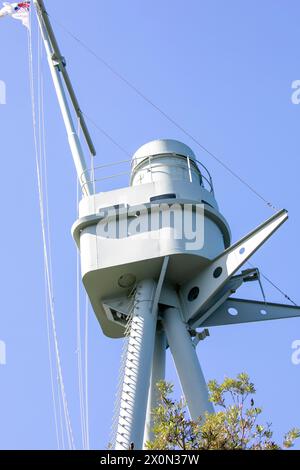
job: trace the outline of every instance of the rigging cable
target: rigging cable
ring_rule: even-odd
[[[45,144],[45,129],[43,115],[44,106],[43,79],[41,68],[41,39],[39,34],[38,37],[38,81],[39,125],[40,158],[40,166],[44,171],[44,178],[47,182],[47,174]],[[51,390],[53,407],[54,419],[56,436],[58,449],[60,449],[60,443],[58,425],[58,417],[55,391],[54,372],[52,357],[50,327],[49,316],[50,316],[48,303],[47,284],[47,278],[46,271],[44,268],[45,296],[45,305],[46,323],[47,331],[48,353],[50,373]],[[46,216],[48,231],[48,240],[50,243],[49,224],[49,218],[47,190],[47,185],[45,189],[46,201]],[[51,269],[51,259],[49,259],[50,271]],[[63,435],[62,437],[62,445],[64,450]],[[41,178],[43,178],[43,171],[42,171]],[[44,145],[41,145],[42,141]],[[52,285],[52,278],[51,281],[51,286]]]
[[[58,342],[55,317],[54,301],[52,288],[47,240],[47,234],[45,220],[45,214],[43,192],[43,184],[40,165],[39,147],[38,142],[37,124],[34,83],[33,60],[32,33],[30,20],[30,27],[28,30],[28,47],[29,69],[29,76],[31,99],[33,130],[35,153],[35,159],[37,178],[39,200],[40,216],[43,246],[44,262],[44,266],[47,285],[48,297],[54,345],[59,383],[67,433],[69,448],[71,449],[75,449],[74,439],[68,407],[64,384]]]
[[[132,158],[132,154],[128,151],[121,145],[105,130],[96,123],[93,119],[83,112],[82,113],[87,120],[102,134],[111,142],[122,152],[127,155],[130,159]]]
[[[77,357],[78,380],[80,411],[80,416],[82,440],[83,449],[89,450],[89,435],[87,411],[88,410],[87,383],[87,369],[86,371],[87,363],[87,320],[86,321],[87,313],[87,301],[85,301],[85,316],[84,323],[85,327],[84,342],[84,359],[85,369],[83,374],[82,345],[81,316],[80,281],[80,251],[76,248],[77,251],[76,256],[76,304],[77,304],[76,308],[77,350],[76,349]],[[79,203],[79,183],[76,177],[76,211],[78,211]],[[78,119],[78,129],[77,131],[80,139],[80,123]]]
[[[60,423],[60,427],[62,439],[62,446],[64,450],[66,448],[65,444],[64,425],[63,415],[61,401],[61,396],[59,392],[58,394],[58,401],[59,411]],[[59,391],[59,378],[57,373],[57,387]]]
[[[292,304],[297,307],[298,307],[298,304],[287,294],[279,287],[267,276],[259,269],[260,276],[262,277],[285,298]],[[248,261],[248,264],[253,268],[255,267],[252,263]]]
[[[173,118],[163,110],[149,98],[138,88],[127,79],[109,63],[82,41],[59,21],[51,15],[51,18],[72,38],[91,55],[103,65],[114,75],[141,98],[159,113],[173,125],[190,139],[208,155],[211,157],[243,185],[258,198],[262,201],[270,208],[275,211],[278,209],[273,203],[269,201],[258,191],[243,178],[219,157],[214,153],[212,152],[187,130]]]

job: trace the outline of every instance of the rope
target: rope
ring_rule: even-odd
[[[47,234],[45,220],[45,214],[43,194],[43,185],[42,174],[40,164],[40,158],[38,141],[37,124],[35,99],[34,84],[32,37],[31,24],[28,33],[28,47],[29,69],[29,78],[31,99],[32,113],[33,131],[35,154],[35,159],[40,211],[40,217],[43,245],[44,263],[44,267],[48,296],[49,308],[51,321],[57,369],[60,389],[67,433],[69,448],[75,449],[73,434],[65,391],[60,357],[57,334],[56,327],[54,303],[51,281],[50,266],[47,243]]]
[[[141,98],[173,125],[190,139],[209,156],[211,157],[229,173],[248,189],[251,192],[273,210],[278,210],[276,206],[271,202],[267,200],[264,196],[251,185],[219,157],[212,152],[187,130],[172,117],[164,111],[140,90],[104,59],[100,56],[68,29],[59,21],[51,15],[51,18],[74,40],[83,48],[110,71],[114,75]],[[107,134],[103,129],[99,128],[100,131],[122,150],[125,150]]]

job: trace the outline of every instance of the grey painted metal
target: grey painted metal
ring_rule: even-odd
[[[213,412],[213,406],[209,401],[207,387],[189,331],[190,328],[235,324],[257,321],[300,317],[300,308],[277,304],[228,298],[245,280],[242,275],[236,280],[234,274],[247,260],[288,218],[287,211],[280,211],[239,241],[230,247],[230,228],[218,209],[209,172],[198,165],[193,151],[181,142],[165,139],[147,143],[136,152],[132,161],[130,187],[94,195],[94,167],[92,171],[92,182],[86,166],[83,150],[74,125],[65,88],[72,103],[91,153],[95,155],[95,150],[49,19],[43,0],[33,0],[55,89],[66,129],[79,181],[84,195],[88,196],[80,203],[79,218],[73,228],[73,234],[81,253],[82,273],[83,281],[96,314],[105,334],[112,337],[123,336],[128,304],[126,297],[130,288],[119,281],[125,278],[133,279],[137,286],[134,309],[126,359],[117,434],[115,449],[128,449],[132,441],[137,449],[142,448],[144,433],[146,440],[151,434],[151,410],[155,406],[157,398],[155,387],[157,380],[164,377],[165,365],[165,333],[157,328],[157,313],[159,300],[170,304],[163,314],[163,324],[192,419],[196,419],[206,412]],[[164,199],[166,204],[177,204],[177,211],[182,204],[203,205],[204,221],[204,243],[202,248],[190,252],[185,246],[187,240],[175,241],[175,227],[164,225],[157,228],[158,240],[142,239],[152,229],[131,236],[130,232],[125,236],[110,240],[98,234],[97,227],[103,222],[102,211],[120,206],[129,220],[135,219],[140,204],[146,206],[144,221],[149,217],[149,208],[152,204],[153,198]],[[173,233],[169,240],[161,242],[163,232]],[[147,406],[148,410],[146,428],[145,423]],[[147,271],[148,280],[143,280]],[[183,285],[178,293],[178,285]],[[167,200],[168,193],[172,200]],[[104,222],[111,223],[109,218]]]
[[[290,305],[256,301],[234,298],[230,298],[214,311],[212,315],[203,322],[200,322],[202,327],[241,324],[251,322],[255,322],[293,318],[300,318],[300,307]],[[192,326],[196,328],[200,325],[196,321]]]
[[[242,273],[231,278],[212,300],[210,307],[205,312],[205,316],[211,316],[232,294],[236,292],[241,285],[246,282],[252,282],[257,279],[257,268],[242,271]],[[105,299],[103,305],[106,310],[107,315],[111,321],[116,321],[119,325],[122,318],[125,326],[127,317],[130,313],[131,305],[131,298],[124,294],[123,296],[110,298]],[[160,306],[167,307],[174,307],[181,308],[180,300],[175,289],[168,283],[165,282],[161,284],[159,302]],[[202,317],[203,313],[192,318],[187,324],[193,329],[200,326],[205,322]],[[164,265],[169,258],[165,259],[162,268],[162,272],[165,271],[164,277],[166,274],[166,269]],[[117,312],[114,318],[111,312]],[[159,291],[157,288],[157,294]]]
[[[143,439],[147,405],[148,392],[149,388],[154,345],[157,317],[157,308],[154,303],[156,288],[156,283],[151,280],[140,281],[137,287],[131,329],[129,339],[125,368],[117,433],[115,447],[116,450],[121,450],[128,449],[133,442],[135,449],[141,449],[143,445]]]
[[[166,359],[166,349],[167,345],[165,332],[158,326],[155,337],[155,342],[151,373],[151,377],[148,398],[147,410],[145,426],[144,437],[144,449],[147,441],[151,441],[153,437],[153,410],[158,406],[159,400],[158,401],[159,395],[157,387],[157,383],[165,379]]]
[[[41,0],[34,0],[34,3],[37,10],[37,17],[47,56],[49,66],[53,82],[64,122],[67,133],[69,144],[73,158],[77,174],[77,176],[83,192],[87,196],[93,194],[93,184],[86,178],[85,173],[87,168],[82,147],[75,128],[66,94],[64,88],[62,78],[53,58],[54,50],[46,25],[41,7]],[[81,177],[84,173],[83,182]]]
[[[280,211],[232,246],[229,225],[219,211],[209,173],[206,180],[211,183],[208,188],[203,183],[204,173],[191,149],[180,142],[169,140],[158,140],[147,144],[139,149],[133,157],[130,187],[100,193],[81,200],[79,210],[79,218],[72,228],[73,235],[81,254],[82,279],[96,315],[106,336],[117,338],[123,336],[130,309],[129,295],[135,282],[138,286],[137,302],[135,306],[125,368],[125,379],[123,383],[116,449],[128,449],[132,441],[138,450],[151,435],[151,409],[156,405],[155,382],[164,376],[165,360],[165,348],[163,344],[163,333],[156,333],[158,307],[163,314],[159,318],[163,325],[191,416],[194,420],[208,412],[213,412],[204,376],[199,363],[194,344],[205,337],[207,332],[197,333],[194,328],[222,324],[231,324],[239,322],[228,314],[228,306],[238,302],[230,298],[243,283],[259,279],[257,270],[238,271],[248,259],[289,218],[285,210]],[[194,208],[201,206],[203,217],[203,245],[195,250],[187,249],[187,239],[175,236],[175,226],[165,218],[166,212],[172,210],[173,219],[185,204],[190,204]],[[254,317],[273,318],[285,315],[269,305],[267,315],[256,314],[261,305],[248,303]],[[113,226],[124,221],[128,223],[127,229],[108,237],[102,229]],[[239,300],[238,310],[241,322],[252,321],[251,315],[244,313],[246,309]],[[160,223],[153,228],[149,222],[153,209],[161,211]],[[132,229],[138,222],[141,228],[137,232]],[[288,316],[298,316],[293,312],[289,311]],[[146,275],[151,281],[144,281]],[[154,209],[154,201],[159,201]]]
[[[116,205],[106,205],[110,202],[107,193],[96,194],[93,198],[86,198],[80,202],[80,215],[91,211],[91,215],[82,215],[73,225],[72,230],[72,234],[78,246],[80,245],[80,233],[86,228],[94,226],[106,217],[105,212],[111,209],[116,216],[122,215],[123,217],[127,212],[131,218],[135,211],[139,211],[143,205],[150,213],[151,207],[156,205],[149,202],[151,195],[155,196],[161,192],[166,191],[167,187],[159,185],[149,186],[147,183],[141,192],[139,187],[135,187],[127,188],[131,191],[116,190],[112,192],[108,192],[111,198],[118,202]],[[229,226],[226,220],[212,205],[208,204],[204,200],[205,216],[214,224],[216,224],[223,239],[223,246],[229,247],[231,238],[231,234]],[[185,198],[177,197],[175,201],[179,206],[204,202],[193,199],[194,195],[190,193],[190,198]],[[176,188],[181,194],[187,192],[187,184],[177,183]],[[160,201],[160,203],[174,205],[174,200],[167,197]],[[216,249],[211,248],[210,252],[214,253]],[[87,201],[88,207],[85,206]],[[219,242],[217,247],[219,250]],[[210,256],[208,252],[206,256]],[[174,185],[173,190],[176,190]]]
[[[194,329],[196,324],[198,328],[200,326],[205,322],[205,319],[210,317],[231,295],[235,293],[240,286],[244,283],[248,282],[252,282],[258,279],[258,272],[257,268],[252,269],[248,269],[242,272],[241,274],[233,276],[228,280],[222,288],[218,290],[209,303],[208,302],[207,308],[199,312],[187,322]]]
[[[167,338],[181,384],[184,395],[187,402],[188,408],[192,419],[196,419],[204,416],[206,412],[213,413],[213,408],[212,403],[210,402],[206,383],[197,355],[196,350],[189,333],[187,329],[187,325],[182,320],[179,309],[174,308],[169,308],[164,313],[162,319]]]
[[[62,74],[71,100],[75,111],[80,123],[81,128],[85,138],[90,151],[93,156],[96,156],[96,151],[86,123],[73,87],[73,86],[66,68],[66,63],[64,58],[61,53],[47,12],[43,0],[34,0],[35,5],[39,14],[42,16],[44,24],[50,39],[53,51],[52,59],[55,60]]]
[[[166,276],[168,267],[169,265],[170,258],[169,256],[165,256],[163,260],[161,270],[158,281],[155,296],[154,300],[154,304],[157,308],[158,306],[159,301],[161,294],[161,293]]]
[[[208,305],[211,299],[235,273],[258,249],[262,244],[266,242],[271,235],[289,218],[286,210],[281,210],[267,220],[249,234],[244,237],[226,250],[217,257],[192,280],[188,282],[181,288],[180,293],[181,298],[184,303],[186,318],[187,322]],[[199,295],[192,301],[188,301],[189,293],[195,287],[199,287]],[[203,322],[206,318],[206,314],[203,314]]]
[[[134,154],[132,158],[132,172],[134,176],[136,169],[143,161],[143,160],[147,160],[149,156],[160,155],[181,155],[189,158],[194,161],[196,161],[196,155],[190,147],[183,143],[179,141],[172,139],[158,139],[146,143],[139,148]]]

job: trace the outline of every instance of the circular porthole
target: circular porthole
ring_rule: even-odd
[[[194,287],[189,291],[188,296],[188,301],[192,301],[196,300],[199,294],[199,287],[196,286]]]
[[[261,309],[260,312],[260,314],[265,315],[267,314],[267,311],[265,309]]]
[[[121,276],[120,277],[118,280],[118,285],[123,288],[127,288],[131,287],[135,284],[136,280],[136,276],[130,273],[126,273]]]
[[[238,310],[236,308],[232,307],[231,306],[228,310],[228,313],[232,316],[237,316],[238,314]]]
[[[215,278],[219,278],[221,275],[223,271],[222,266],[221,268],[220,266],[216,268],[213,273],[213,277]]]
[[[241,254],[241,255],[245,253],[245,251],[246,251],[244,247],[242,247],[241,249],[240,247],[239,254]]]

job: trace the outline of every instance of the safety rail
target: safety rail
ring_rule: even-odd
[[[157,158],[164,156],[163,154],[158,154],[156,155],[151,155],[147,157],[143,156],[138,158],[122,160],[93,167],[86,169],[81,176],[81,184],[82,190],[88,184],[92,184],[94,189],[94,193],[98,192],[98,185],[100,191],[104,191],[103,183],[109,180],[117,179],[127,175],[131,183],[135,173],[139,168],[146,167],[151,176],[155,174],[160,166],[165,168],[168,167],[178,167],[178,164],[171,163],[166,160],[162,162],[157,162]],[[200,162],[194,158],[176,154],[175,156],[182,158],[182,161],[185,162],[187,171],[187,178],[192,184],[193,180],[193,169],[198,169],[199,173],[199,185],[208,191],[212,193],[214,192],[213,184],[211,176],[207,168]],[[125,167],[123,171],[110,172],[110,168]],[[171,154],[166,154],[169,156],[174,156]]]

